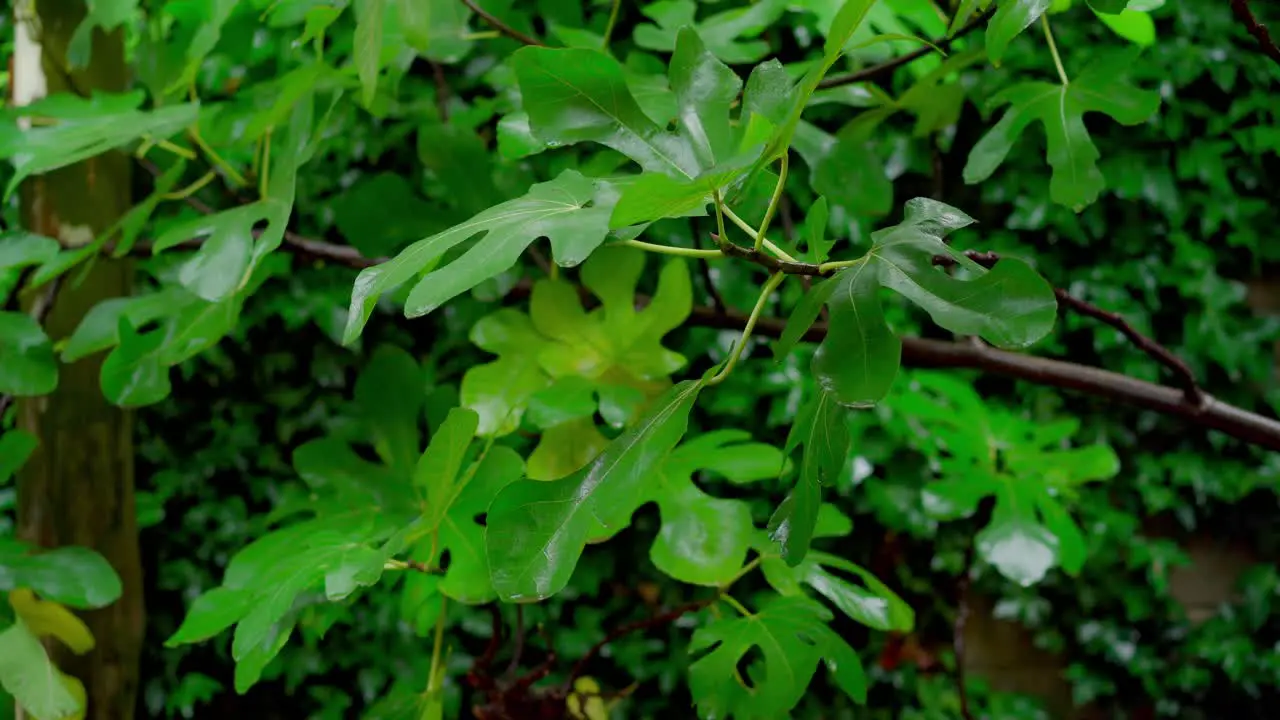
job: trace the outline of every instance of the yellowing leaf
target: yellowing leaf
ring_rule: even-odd
[[[601,690],[597,681],[590,677],[580,677],[574,681],[574,692],[569,695],[566,702],[568,711],[571,717],[577,720],[608,720],[608,707],[600,695]]]
[[[14,611],[32,633],[38,637],[51,636],[57,638],[75,653],[81,655],[93,649],[95,642],[91,632],[85,623],[58,602],[38,599],[30,589],[20,588],[9,592],[9,601]]]

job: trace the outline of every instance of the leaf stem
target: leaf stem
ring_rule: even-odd
[[[613,32],[620,12],[621,0],[613,0],[612,6],[603,37],[602,48],[607,49],[610,43]]]
[[[618,245],[656,253],[694,258],[713,259],[725,257],[719,249],[700,249],[686,248],[662,245],[635,240],[624,240]]]
[[[823,274],[837,270],[855,266],[866,261],[869,255],[854,260],[826,262],[819,265],[819,272]]]
[[[755,558],[740,569],[733,577],[722,583],[719,587],[721,594],[725,593],[736,582],[759,566],[766,557],[777,557],[774,555],[768,555],[758,554]]]
[[[201,135],[197,125],[193,124],[188,131],[188,135],[191,139],[209,159],[215,166],[222,170],[233,184],[238,187],[248,184],[244,177],[212,148],[207,143]]]
[[[430,696],[441,691],[437,684],[442,651],[444,628],[447,615],[447,596],[442,594],[440,614],[436,624],[429,678],[425,695]]]
[[[756,304],[751,313],[740,337],[731,351],[730,355],[722,369],[705,384],[708,386],[718,385],[731,373],[742,353],[769,298],[786,276],[785,272],[776,272],[765,283]]]
[[[754,614],[738,601],[730,595],[726,594],[722,594],[720,597],[721,600],[735,609],[745,617],[754,617]]]
[[[265,134],[263,140],[262,161],[261,168],[259,193],[261,199],[266,200],[268,193],[270,166],[271,142],[272,134],[269,128]]]
[[[161,197],[168,200],[179,200],[187,198],[197,192],[216,178],[216,172],[210,170],[204,175],[192,183],[184,189],[163,194]]]
[[[731,210],[728,206],[724,206],[723,210],[726,217],[746,233],[754,242],[760,237],[755,228],[751,227],[748,223]],[[759,240],[759,242],[764,248],[780,259],[789,262],[797,262],[795,258],[784,251],[766,238]]]
[[[713,194],[716,212],[716,216],[718,235],[717,242],[722,246],[729,242],[726,233],[724,222],[725,212],[727,209],[724,205],[722,196],[717,188]]]
[[[1040,17],[1044,34],[1046,39],[1059,76],[1064,87],[1070,84],[1051,30],[1047,14],[1042,14]]]
[[[779,174],[775,189],[765,213],[764,217],[755,239],[755,250],[760,251],[770,225],[779,205],[784,192],[788,173],[789,159],[789,149],[784,149],[780,159]]]

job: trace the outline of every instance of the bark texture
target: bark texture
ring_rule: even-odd
[[[40,445],[18,476],[18,532],[21,537],[45,547],[76,545],[93,548],[104,556],[122,578],[123,596],[109,607],[81,614],[96,638],[96,649],[84,656],[74,656],[55,643],[50,648],[59,667],[83,681],[89,698],[86,718],[93,720],[124,720],[134,718],[139,685],[139,664],[144,628],[143,585],[134,503],[132,415],[106,403],[99,386],[102,354],[61,367],[59,385],[53,395],[25,400],[19,404],[19,425],[38,436]],[[84,245],[105,230],[131,206],[130,163],[126,154],[112,153],[28,180],[21,189],[22,219],[27,229],[57,239],[67,247]],[[86,11],[84,0],[39,0],[36,36],[42,45],[41,63],[49,94],[66,91],[86,96],[94,91],[122,91],[128,83],[122,32],[95,32],[89,67],[70,71],[66,61],[67,44]],[[82,267],[65,277],[45,327],[54,342],[69,335],[89,309],[102,300],[129,294],[132,285],[129,263],[100,257],[82,277]]]

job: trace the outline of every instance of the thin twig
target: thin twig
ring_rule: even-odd
[[[512,656],[506,672],[507,677],[514,677],[519,665],[523,652],[525,636],[523,604],[515,603],[516,617],[516,625],[514,633],[514,647]]]
[[[718,597],[711,597],[678,606],[665,613],[645,619],[625,624],[616,628],[603,639],[591,647],[574,665],[564,685],[567,690],[572,688],[573,684],[585,671],[590,661],[607,645],[630,633],[671,623],[685,614],[705,608],[716,601]]]
[[[430,61],[436,92],[435,102],[441,123],[449,123],[449,103],[451,96],[451,91],[442,64],[435,61]]]
[[[724,310],[727,306],[713,279],[711,268],[709,263],[701,262],[696,265],[698,265],[705,284],[707,288],[707,292],[712,302],[712,306],[720,310]],[[693,234],[695,242],[698,248],[702,248],[701,234],[696,231]]]
[[[968,702],[966,675],[966,653],[965,636],[967,620],[970,610],[968,602],[968,593],[971,582],[972,569],[975,557],[976,541],[971,537],[966,548],[961,572],[957,580],[956,598],[957,610],[953,626],[953,649],[956,666],[955,671],[960,713],[962,720],[972,720]]]
[[[1064,289],[1055,288],[1054,292],[1060,307],[1100,321],[1119,331],[1134,345],[1171,371],[1183,391],[1188,402],[1198,404],[1203,401],[1204,395],[1188,365],[1168,349],[1139,332],[1121,316],[1073,296]],[[965,256],[984,267],[991,268],[1000,260],[1000,256],[993,252],[966,251]],[[946,256],[934,256],[933,263],[940,266],[952,266],[956,264],[954,259]]]
[[[1259,22],[1249,6],[1248,0],[1230,0],[1231,7],[1237,19],[1244,25],[1246,29],[1258,42],[1260,51],[1276,63],[1280,65],[1280,48],[1272,38],[1266,25]]]
[[[479,6],[472,0],[461,0],[464,5],[481,18],[497,31],[509,37],[527,45],[545,47],[543,42],[508,25],[500,19],[489,13]]]
[[[856,71],[826,77],[818,85],[818,89],[825,89],[874,80],[935,51],[933,47],[926,46],[886,62]],[[981,26],[987,19],[987,14],[978,14],[950,37],[937,39],[932,45],[945,50],[955,41]]]

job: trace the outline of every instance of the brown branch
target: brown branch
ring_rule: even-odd
[[[487,12],[472,0],[461,0],[464,5],[500,33],[527,45],[546,47],[543,42],[508,25],[500,19]]]
[[[722,242],[718,235],[713,233],[712,237],[716,242],[721,253],[728,257],[744,260],[761,266],[773,273],[780,272],[784,274],[817,277],[827,276],[833,274],[834,270],[823,270],[821,266],[816,264],[793,261],[786,261],[775,258],[768,254],[755,249],[737,245],[731,242]]]
[[[946,368],[969,368],[1048,386],[1086,393],[1182,419],[1194,425],[1223,432],[1242,441],[1273,450],[1280,450],[1280,422],[1219,401],[1205,393],[1199,402],[1188,401],[1184,390],[1146,382],[1124,375],[1080,364],[998,350],[977,342],[960,343],[907,337],[903,339],[902,364],[909,367]],[[285,248],[356,269],[378,265],[387,258],[365,258],[354,248],[303,237],[290,232],[285,234]],[[692,311],[689,322],[704,327],[739,330],[745,326],[748,316],[733,310],[724,310],[709,306],[697,306]],[[786,320],[768,317],[759,319],[755,332],[762,337],[781,337]],[[825,323],[817,323],[804,334],[807,341],[820,341],[828,331]],[[513,298],[527,297],[531,289],[531,283],[522,280],[511,292]],[[975,259],[993,259],[993,254],[974,253]],[[183,246],[199,246],[197,240]],[[648,299],[637,297],[639,303]]]
[[[725,310],[727,306],[719,290],[716,286],[712,277],[710,263],[697,263],[709,296],[712,302],[712,306],[719,310]],[[696,247],[701,249],[703,244],[701,241],[701,233],[697,232],[696,227],[693,234]]]
[[[1203,394],[1189,366],[1167,348],[1139,332],[1121,316],[1073,296],[1063,289],[1056,287],[1054,291],[1060,307],[1100,321],[1118,330],[1134,345],[1171,371],[1175,376],[1189,403],[1200,404]],[[978,252],[970,250],[964,254],[978,264],[989,269],[1001,259],[995,252]],[[940,266],[955,266],[955,260],[947,256],[934,256],[933,263]]]
[[[1280,452],[1280,422],[1220,401],[1206,394],[1200,404],[1188,402],[1181,389],[1151,383],[1117,373],[1075,363],[999,350],[977,341],[955,342],[909,337],[902,337],[902,366],[922,368],[974,369],[1052,387],[1081,392],[1153,411],[1184,420],[1194,425],[1223,432],[1242,441]],[[721,314],[708,307],[694,307],[689,322],[706,327],[740,330],[747,322],[747,315],[736,311]],[[760,318],[754,334],[764,337],[780,337],[786,325],[784,319]],[[818,342],[827,334],[827,324],[816,323],[804,335],[805,341]]]
[[[818,84],[818,89],[825,89],[874,80],[935,51],[933,47],[927,46],[883,63],[856,71],[827,77]],[[940,38],[932,44],[945,51],[954,42],[981,26],[987,20],[987,14],[981,12],[950,37]]]
[[[625,624],[616,628],[589,649],[574,665],[564,685],[565,691],[571,690],[576,679],[585,672],[590,661],[607,645],[630,633],[671,623],[685,614],[702,609],[716,602],[717,596],[683,604],[667,612],[645,619]]]
[[[1257,40],[1260,51],[1276,63],[1280,65],[1280,48],[1272,38],[1266,25],[1261,23],[1253,13],[1247,0],[1230,0],[1230,4],[1236,17],[1245,27],[1249,34]]]

